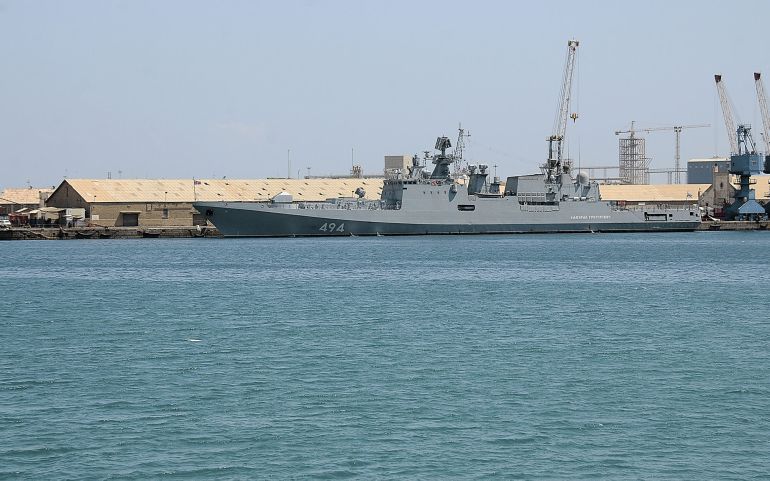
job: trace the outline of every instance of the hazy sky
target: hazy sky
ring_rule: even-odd
[[[769,2],[646,1],[642,2],[372,1],[72,1],[0,1],[0,153],[0,187],[57,185],[63,177],[104,178],[110,170],[114,178],[268,177],[287,176],[287,149],[291,149],[292,175],[349,172],[352,150],[366,173],[381,173],[384,155],[413,153],[433,147],[437,135],[455,136],[459,121],[471,132],[466,158],[498,166],[499,176],[534,172],[547,155],[546,137],[551,134],[568,38],[580,40],[574,99],[580,118],[568,127],[569,155],[584,165],[617,165],[617,130],[627,128],[633,119],[642,127],[711,123],[712,128],[686,130],[682,135],[682,159],[728,153],[725,131],[712,77],[721,71],[742,121],[753,123],[757,140],[761,129],[752,73],[764,70],[770,87]],[[658,132],[646,136],[653,167],[673,166],[674,133]]]

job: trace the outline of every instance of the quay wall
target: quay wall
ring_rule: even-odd
[[[83,239],[87,240],[96,239],[129,239],[152,238],[209,238],[222,237],[216,228],[209,226],[180,226],[146,227],[139,228],[133,227],[100,227],[90,226],[88,227],[52,227],[40,228],[20,227],[0,230],[0,240],[66,240]]]

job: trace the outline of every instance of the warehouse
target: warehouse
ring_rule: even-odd
[[[601,200],[623,202],[628,205],[652,204],[657,203],[672,206],[683,206],[698,203],[699,196],[709,188],[711,184],[648,184],[644,185],[600,185]]]
[[[48,198],[46,206],[61,208],[85,208],[87,218],[92,225],[109,227],[116,226],[149,226],[154,227],[204,225],[206,220],[192,208],[193,201],[265,201],[284,191],[290,193],[298,201],[322,201],[330,198],[351,197],[358,187],[365,189],[366,198],[379,199],[382,186],[382,179],[349,178],[345,179],[242,179],[232,180],[226,179],[204,180],[182,179],[65,179]]]
[[[7,188],[0,193],[0,215],[6,216],[22,209],[32,210],[44,206],[46,200],[54,190],[53,188],[43,188],[28,187],[24,188]]]

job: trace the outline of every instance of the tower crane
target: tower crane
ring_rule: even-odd
[[[675,161],[673,173],[674,175],[674,184],[681,184],[681,178],[680,173],[682,172],[680,164],[680,136],[683,129],[699,128],[710,127],[710,124],[679,125],[663,127],[658,127],[639,129],[634,129],[634,124],[632,121],[632,126],[630,130],[622,131],[616,131],[614,135],[618,135],[628,133],[633,136],[635,132],[640,132],[669,131],[673,130],[675,134]]]
[[[577,113],[569,114],[572,86],[572,81],[576,58],[576,54],[579,43],[577,40],[569,40],[567,54],[561,87],[559,100],[559,104],[551,136],[546,139],[549,145],[549,150],[547,163],[544,166],[547,177],[549,181],[554,181],[564,173],[569,173],[569,162],[563,158],[563,147],[566,131],[566,126],[568,117],[573,119],[574,122],[577,118]]]
[[[764,173],[770,173],[770,112],[769,112],[763,84],[761,80],[761,73],[755,71],[754,76],[758,102],[760,109],[763,125],[763,133],[762,133],[766,147],[765,155]]]

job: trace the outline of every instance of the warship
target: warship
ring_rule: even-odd
[[[573,177],[570,160],[562,155],[568,117],[577,120],[577,113],[569,114],[571,85],[578,42],[570,39],[557,114],[552,135],[548,137],[548,156],[537,174],[508,177],[503,184],[497,176],[490,178],[487,164],[462,164],[463,134],[462,128],[453,154],[446,151],[453,146],[446,136],[438,137],[435,146],[436,154],[425,153],[422,159],[414,155],[410,166],[387,172],[379,200],[367,200],[363,185],[356,190],[354,196],[317,202],[294,202],[291,193],[281,192],[269,201],[255,202],[196,202],[192,205],[226,237],[255,236],[281,237],[288,236],[340,236],[385,235],[541,233],[665,231],[694,231],[700,224],[699,208],[694,204],[682,207],[655,205],[626,206],[623,202],[602,201],[599,185],[582,172]],[[431,172],[427,168],[429,160],[434,166]]]
[[[680,207],[656,205],[625,205],[621,202],[602,201],[599,185],[582,172],[572,177],[568,162],[550,161],[543,165],[539,174],[508,177],[503,185],[498,177],[489,178],[488,165],[468,165],[463,174],[453,175],[449,167],[456,161],[455,155],[446,153],[452,142],[446,137],[439,137],[436,143],[437,155],[426,154],[422,160],[415,156],[406,172],[396,171],[383,181],[383,189],[379,200],[366,200],[364,187],[357,188],[355,197],[331,199],[321,202],[293,202],[292,194],[281,192],[269,201],[255,202],[195,202],[194,207],[211,221],[225,237],[252,236],[331,236],[453,234],[534,233],[669,231],[694,231],[701,222],[697,204]],[[435,166],[429,174],[424,167],[430,159]]]

